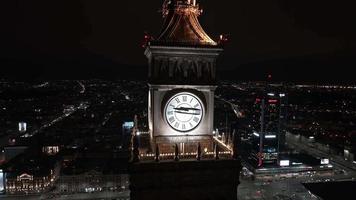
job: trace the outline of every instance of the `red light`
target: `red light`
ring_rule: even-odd
[[[141,47],[144,48],[146,48],[147,44],[154,38],[147,33],[146,34],[145,32],[144,37]]]
[[[267,101],[270,103],[277,103],[278,101],[279,100],[272,99]]]

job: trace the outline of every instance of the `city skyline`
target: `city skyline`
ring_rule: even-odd
[[[353,199],[356,182],[356,85],[353,75],[355,44],[351,7],[341,3],[317,3],[304,1],[280,0],[271,2],[265,1],[159,0],[150,2],[73,0],[69,2],[27,1],[4,2],[4,30],[1,34],[0,75],[0,199],[28,199],[183,200],[258,200],[262,199],[297,200],[320,200]]]

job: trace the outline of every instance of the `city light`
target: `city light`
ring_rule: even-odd
[[[325,158],[320,160],[322,161],[320,162],[322,165],[326,165],[329,164],[329,159]]]
[[[292,165],[302,165],[304,163],[298,162],[292,162]]]
[[[281,167],[288,166],[290,165],[290,161],[288,160],[280,160],[280,165]]]
[[[19,122],[18,125],[18,130],[21,132],[26,132],[27,130],[27,123],[25,122]]]
[[[78,49],[78,45],[69,45],[74,41],[86,41],[87,34],[81,34],[86,27],[79,27],[64,31],[64,35],[73,34],[76,40],[63,45],[47,45],[58,43],[57,30],[50,27],[51,23],[38,23],[32,12],[21,13],[29,17],[22,23],[17,23],[17,18],[9,17],[11,27],[16,26],[15,32],[9,29],[12,35],[19,36],[6,43],[5,48],[11,50],[31,44],[34,48],[7,52],[4,62],[11,67],[16,64],[33,67],[25,71],[32,72],[21,76],[35,75],[36,81],[8,81],[6,77],[0,80],[1,141],[0,156],[0,199],[137,199],[318,199],[320,194],[307,186],[313,184],[328,194],[327,186],[332,185],[338,196],[345,195],[341,190],[349,187],[337,186],[341,182],[353,182],[356,177],[355,143],[356,133],[356,85],[307,85],[306,82],[319,82],[327,59],[337,75],[343,71],[335,65],[344,66],[348,57],[342,56],[352,45],[327,45],[320,34],[293,33],[295,37],[276,38],[286,44],[288,39],[297,38],[297,43],[306,44],[313,38],[325,44],[316,46],[310,56],[307,48],[300,48],[296,51],[289,45],[282,45],[276,52],[273,45],[265,45],[258,40],[290,30],[290,26],[274,26],[270,24],[249,31],[276,29],[267,32],[243,34],[256,36],[255,43],[264,46],[263,51],[249,52],[226,52],[228,60],[219,62],[232,64],[226,69],[218,64],[222,54],[232,48],[223,48],[228,41],[229,34],[214,33],[214,40],[209,36],[199,22],[202,1],[190,0],[164,0],[161,8],[154,8],[151,14],[147,15],[152,3],[137,3],[109,9],[111,3],[79,6],[85,8],[85,22],[99,26],[89,26],[91,32],[98,33]],[[163,27],[159,35],[152,36],[144,31],[141,54],[136,54],[132,31],[142,28],[143,23],[136,23],[138,18],[154,23],[153,15],[163,17]],[[265,7],[277,12],[244,12],[239,24],[250,25],[246,19],[262,17],[290,23],[290,16],[285,15],[286,6],[264,3]],[[220,16],[222,12],[230,13],[219,25],[234,26],[234,11],[240,11],[239,6],[214,1],[223,11],[214,14]],[[70,9],[69,17],[57,17],[58,24],[68,24],[67,20],[80,15],[83,9],[74,9],[67,5],[56,5],[57,11],[64,13]],[[112,25],[113,18],[97,16],[113,16],[119,11],[124,17],[116,17],[114,21],[123,20],[117,29],[122,35],[105,33]],[[294,3],[287,6],[298,22],[303,22],[293,11],[311,7]],[[329,77],[323,82],[353,81],[351,72],[348,77]],[[325,52],[323,45],[338,50],[336,55]],[[30,40],[48,34],[43,42]],[[125,10],[125,6],[135,9],[135,16]],[[29,37],[20,32],[32,27]],[[56,80],[63,75],[69,75],[69,80]],[[248,37],[244,44],[237,46],[235,40],[231,46],[246,47]],[[147,67],[143,69],[143,56],[147,57]],[[341,35],[336,38],[341,41],[348,40]],[[117,39],[104,38],[101,42],[103,34]],[[212,0],[205,8],[214,7]],[[272,53],[268,55],[262,55],[265,50]],[[48,12],[46,7],[37,11]],[[307,12],[319,16],[320,12]],[[252,8],[258,5],[243,4]],[[317,27],[307,27],[319,32]],[[37,7],[28,3],[27,8]],[[47,77],[48,73],[60,73]],[[115,45],[120,49],[112,51]],[[243,31],[247,27],[237,27]],[[261,16],[270,13],[274,16]],[[204,24],[220,23],[213,21]],[[260,26],[261,22],[251,26]],[[308,16],[307,20],[315,18]]]
[[[4,180],[5,182],[3,170],[1,168],[0,171],[0,194],[3,194],[5,191]]]
[[[278,102],[279,101],[275,99],[271,99],[267,101],[269,102],[268,103],[274,104]]]
[[[134,127],[134,122],[130,121],[132,122],[124,122],[122,126],[124,127],[122,128],[126,128],[129,129]]]

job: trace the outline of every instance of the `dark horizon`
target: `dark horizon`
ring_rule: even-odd
[[[157,37],[162,21],[159,10],[163,1],[141,2],[139,7],[135,2],[107,1],[103,2],[78,0],[57,2],[37,1],[3,1],[1,7],[3,26],[1,33],[1,47],[0,64],[2,69],[0,78],[12,80],[45,80],[68,79],[119,79],[123,78],[144,79],[147,66],[141,45],[145,30]],[[355,15],[350,6],[344,3],[326,3],[321,4],[305,1],[292,1],[260,2],[257,8],[255,2],[229,1],[201,1],[199,1],[205,11],[200,18],[202,25],[209,35],[216,40],[221,33],[228,34],[229,40],[218,63],[218,73],[221,79],[252,80],[264,80],[267,75],[272,74],[275,81],[331,83],[355,83],[352,73],[356,63],[353,58],[356,54],[355,27],[351,25]]]
[[[353,70],[352,66],[356,66],[356,63],[352,56],[341,55],[328,57],[323,54],[318,56],[299,57],[287,59],[273,60],[243,64],[235,67],[227,68],[217,68],[217,74],[220,81],[226,80],[241,81],[266,81],[269,74],[272,75],[272,81],[277,82],[305,83],[326,84],[356,84],[356,82],[353,78]],[[126,79],[131,80],[140,80],[145,81],[147,78],[147,65],[132,65],[117,63],[104,57],[88,55],[81,58],[39,58],[35,60],[28,59],[14,60],[7,59],[4,63],[9,67],[3,71],[4,75],[1,79],[11,81],[40,81],[63,80],[87,80],[91,79],[118,80]],[[333,71],[334,66],[339,68],[339,71]],[[319,71],[320,67],[324,71]],[[313,68],[316,64],[317,69]]]

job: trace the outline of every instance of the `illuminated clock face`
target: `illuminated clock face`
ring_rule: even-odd
[[[167,123],[174,129],[181,132],[188,132],[192,130],[197,127],[200,123],[202,119],[204,113],[203,107],[201,101],[198,97],[193,94],[189,93],[178,93],[169,100],[166,105],[164,112]]]

